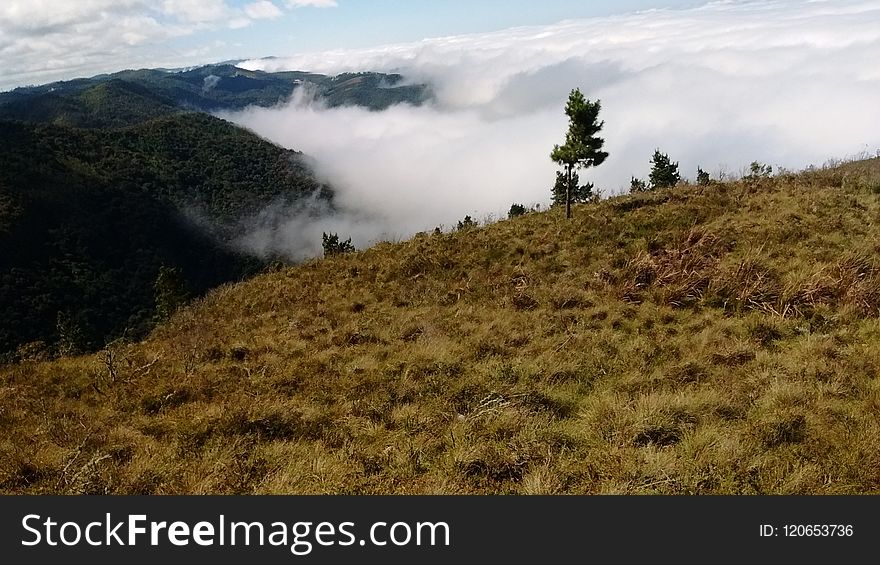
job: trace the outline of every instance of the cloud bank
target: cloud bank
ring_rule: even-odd
[[[400,106],[378,113],[355,108],[326,109],[299,97],[281,108],[249,110],[225,116],[282,145],[306,152],[317,160],[319,173],[336,188],[342,212],[331,223],[363,245],[381,237],[401,237],[442,224],[452,225],[465,215],[503,214],[512,202],[547,203],[555,169],[548,156],[553,144],[562,142],[566,124],[562,111],[569,89],[579,86],[589,98],[602,100],[608,162],[582,176],[610,194],[627,189],[631,175],[647,177],[650,156],[657,147],[681,163],[683,175],[693,177],[698,165],[716,174],[740,171],[754,160],[793,169],[880,147],[880,66],[880,0],[794,1],[716,2],[688,11],[663,10],[385,46],[245,62],[244,68],[272,71],[299,69],[325,73],[367,70],[400,72],[413,81],[433,84],[437,103],[419,108]],[[320,241],[320,219],[286,221],[282,213],[262,226],[264,237],[272,233],[280,250],[307,235]]]

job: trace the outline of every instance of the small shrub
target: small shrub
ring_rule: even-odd
[[[704,171],[702,168],[698,167],[696,181],[699,186],[707,186],[711,183],[711,178],[708,172]]]
[[[525,215],[527,211],[526,207],[521,204],[515,203],[512,204],[508,213],[508,217],[511,218],[519,217]]]
[[[630,189],[631,193],[639,193],[648,192],[649,188],[646,182],[633,176],[631,179],[631,187]]]
[[[337,234],[331,233],[323,233],[322,237],[323,241],[323,249],[325,257],[344,254],[354,252],[356,248],[351,244],[351,237],[342,242]]]
[[[462,231],[473,228],[477,227],[477,223],[470,215],[466,215],[464,219],[459,221],[457,225],[457,230]]]
[[[770,178],[773,172],[772,166],[761,163],[757,161],[755,161],[750,164],[749,171],[750,171],[746,178],[753,179]]]

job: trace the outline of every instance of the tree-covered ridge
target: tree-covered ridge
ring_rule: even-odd
[[[154,93],[140,85],[118,79],[114,79],[67,94],[54,91],[36,93],[30,96],[20,96],[4,104],[0,103],[0,118],[5,118],[31,122],[50,123],[65,126],[99,128],[116,128],[128,126],[175,113],[180,111],[177,105],[174,101]]]
[[[57,137],[58,142],[68,144],[65,153],[94,168],[102,174],[138,189],[154,193],[178,206],[196,212],[212,223],[233,230],[241,218],[256,213],[268,203],[277,199],[294,199],[316,192],[329,199],[331,195],[329,188],[316,181],[300,153],[278,147],[228,122],[201,113],[189,113],[157,120],[117,132],[99,131],[77,132],[77,136],[65,136],[66,130]],[[74,147],[81,140],[87,140],[80,148]]]
[[[155,313],[155,281],[162,265],[179,270],[188,294],[197,295],[224,282],[236,280],[260,267],[258,262],[230,250],[221,240],[235,237],[239,219],[278,199],[294,199],[317,192],[329,199],[329,190],[314,179],[295,152],[284,150],[226,122],[203,114],[184,114],[155,120],[123,130],[90,130],[0,121],[0,354],[7,353],[28,342],[43,341],[50,347],[68,338],[83,350],[99,346],[120,335],[140,336],[152,326]],[[216,228],[211,236],[182,213],[198,214],[201,221]]]
[[[120,335],[139,336],[149,329],[164,306],[159,296],[197,296],[212,287],[254,271],[260,263],[229,250],[225,245],[242,234],[242,220],[278,201],[293,201],[307,195],[330,200],[330,188],[316,181],[301,154],[280,148],[205,112],[278,104],[306,85],[328,106],[357,105],[377,110],[402,102],[421,104],[431,95],[424,85],[405,85],[401,76],[372,73],[346,74],[334,77],[302,72],[267,73],[240,69],[232,65],[213,65],[183,71],[133,70],[0,93],[0,316],[0,356],[31,342],[44,342],[44,346],[29,348],[69,352],[97,347]],[[155,284],[160,273],[170,274],[186,288],[171,290]]]
[[[212,65],[179,72],[152,69],[123,71],[118,73],[18,89],[0,94],[0,118],[90,128],[124,127],[185,110],[207,111],[238,110],[250,106],[272,106],[287,100],[295,90],[308,83],[314,85],[318,96],[330,106],[358,105],[377,111],[399,103],[421,104],[431,96],[426,85],[406,85],[400,75],[375,73],[348,73],[334,77],[304,72],[268,73],[241,69],[232,65]]]
[[[423,84],[406,84],[401,75],[395,74],[390,75],[378,73],[345,73],[328,79],[316,81],[320,88],[319,92],[329,106],[361,106],[376,110],[384,109],[395,104],[404,103],[419,105],[425,102],[430,98],[431,94],[427,86]]]

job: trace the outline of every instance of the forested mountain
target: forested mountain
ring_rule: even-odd
[[[376,73],[350,73],[332,77],[313,73],[297,72],[269,73],[243,70],[232,65],[212,65],[178,72],[151,69],[122,71],[114,74],[23,88],[0,94],[0,119],[20,120],[90,128],[122,127],[139,123],[149,119],[186,110],[212,111],[241,109],[251,105],[272,106],[289,98],[296,89],[308,83],[314,85],[317,96],[331,106],[357,105],[377,110],[399,103],[422,104],[431,94],[425,85],[405,85],[401,76]]]
[[[155,316],[155,282],[163,265],[179,275],[182,293],[193,295],[258,270],[261,264],[232,250],[224,243],[235,237],[238,221],[279,199],[293,200],[313,193],[330,200],[330,190],[316,181],[297,153],[279,148],[223,120],[196,113],[182,113],[122,129],[85,129],[0,121],[0,353],[9,353],[25,343],[43,340],[51,350],[58,343],[70,349],[91,349],[124,334],[136,338],[151,327]],[[115,80],[98,86],[111,96],[120,85]],[[141,99],[161,106],[161,99],[143,95]],[[186,215],[198,215],[199,227]]]
[[[315,180],[302,155],[282,149],[205,112],[275,105],[288,99],[296,89],[310,85],[310,93],[330,106],[357,105],[378,110],[400,102],[420,104],[431,95],[424,85],[404,85],[401,76],[364,72],[333,77],[303,72],[263,73],[220,64],[179,71],[135,70],[0,92],[0,355],[10,356],[25,343],[44,342],[30,347],[29,351],[90,350],[118,336],[140,337],[151,327],[157,314],[154,284],[162,267],[180,279],[181,293],[193,295],[260,269],[262,262],[241,255],[227,245],[240,234],[241,221],[274,202],[295,200],[308,195],[330,200],[333,192]]]
[[[34,93],[29,96],[16,96],[5,104],[0,103],[0,117],[30,122],[51,123],[68,126],[100,128],[115,127],[123,127],[178,112],[178,108],[174,101],[155,94],[143,86],[118,79],[114,79],[79,90],[66,93],[53,91]]]

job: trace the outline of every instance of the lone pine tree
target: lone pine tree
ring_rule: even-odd
[[[569,119],[569,125],[564,144],[555,146],[550,156],[553,161],[564,167],[566,179],[566,192],[565,201],[567,218],[571,218],[572,188],[572,178],[575,168],[587,168],[600,165],[607,159],[608,153],[601,150],[605,140],[597,136],[604,126],[604,122],[598,120],[598,116],[601,109],[601,102],[586,100],[580,90],[576,88],[570,93],[565,112]]]

